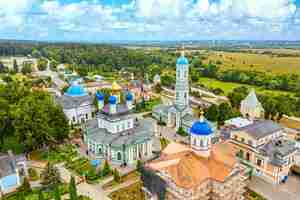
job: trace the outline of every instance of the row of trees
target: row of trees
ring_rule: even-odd
[[[5,66],[3,62],[0,61],[0,73],[6,73],[4,74],[9,73],[14,74],[20,72],[20,68],[18,64],[17,63],[17,62],[14,58],[13,63],[13,67],[14,68],[10,69],[6,66]],[[22,64],[21,72],[24,74],[28,74],[32,72],[32,63],[26,62]]]
[[[31,90],[31,82],[23,82],[11,81],[6,84],[0,85],[0,148],[2,148],[6,137],[15,138],[17,142],[23,144],[26,151],[32,150],[61,142],[64,138],[68,137],[69,131],[69,127],[68,122],[60,106],[55,103],[53,98],[46,92]]]
[[[41,176],[41,183],[42,187],[39,189],[38,196],[38,200],[44,200],[45,198],[44,191],[48,193],[51,191],[53,200],[61,200],[62,198],[62,193],[66,193],[66,190],[62,191],[61,188],[62,184],[60,176],[58,169],[51,164],[48,163],[45,169],[42,171]],[[18,192],[17,199],[20,200],[25,200],[25,196],[26,196],[32,193],[31,185],[30,184],[27,178],[25,178],[22,185],[18,188]],[[77,193],[76,183],[74,177],[71,177],[70,182],[68,187],[69,197],[70,200],[78,200],[80,199]]]

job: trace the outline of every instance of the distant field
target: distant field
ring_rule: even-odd
[[[256,88],[254,89],[258,92],[256,93],[268,93],[276,95],[285,95],[290,94],[288,95],[293,95],[293,93],[289,92],[274,90],[266,90],[262,88],[253,86],[251,85],[243,84],[228,82],[224,82],[213,79],[207,78],[202,78],[202,76],[199,80],[199,82],[209,88],[220,88],[224,91],[225,95],[226,95],[232,91],[233,89],[238,87],[245,86],[249,88]]]
[[[236,52],[238,53],[232,52],[210,51],[204,54],[207,58],[204,63],[211,61],[215,62],[220,61],[221,70],[235,69],[246,70],[251,70],[262,71],[271,73],[276,74],[287,74],[287,73],[291,74],[293,73],[300,74],[300,56],[298,57],[292,56],[294,57],[280,57],[272,55],[250,53]],[[300,51],[296,50],[285,50],[285,53],[287,52],[292,53],[290,52],[296,53],[294,52],[300,53]],[[272,51],[277,53],[284,50],[271,50],[265,49],[265,51]]]

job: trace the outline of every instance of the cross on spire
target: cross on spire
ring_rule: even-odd
[[[204,112],[201,108],[200,115],[200,122],[204,122]]]
[[[184,57],[185,56],[185,52],[183,51],[185,51],[185,47],[183,43],[182,45],[182,47],[181,56]]]

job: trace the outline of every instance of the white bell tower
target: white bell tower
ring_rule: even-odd
[[[189,105],[189,64],[188,59],[185,57],[184,46],[181,52],[181,56],[177,59],[176,68],[176,74],[175,95],[175,106],[177,110],[176,117],[176,128],[178,129],[181,125],[181,116],[183,111],[188,109]]]

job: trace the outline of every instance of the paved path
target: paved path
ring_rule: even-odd
[[[96,185],[91,185],[86,183],[82,183],[78,185],[77,186],[77,190],[79,195],[84,195],[89,197],[94,200],[110,200],[104,193],[101,187],[102,186]]]
[[[54,71],[51,71],[49,66],[50,64],[48,60],[48,66],[46,70],[44,71],[39,71],[35,72],[36,75],[41,76],[50,76],[53,82],[57,87],[58,89],[62,89],[67,83],[63,80],[60,79],[58,73]]]
[[[164,126],[158,126],[158,136],[164,137],[168,139],[170,141],[178,142],[189,143],[189,137],[184,137],[177,134],[175,128],[171,128]]]
[[[273,185],[266,182],[259,178],[255,177],[253,177],[250,183],[249,188],[260,194],[269,200],[300,200],[300,177],[298,177],[293,175],[291,176],[290,176],[287,182],[288,183],[277,185]]]

